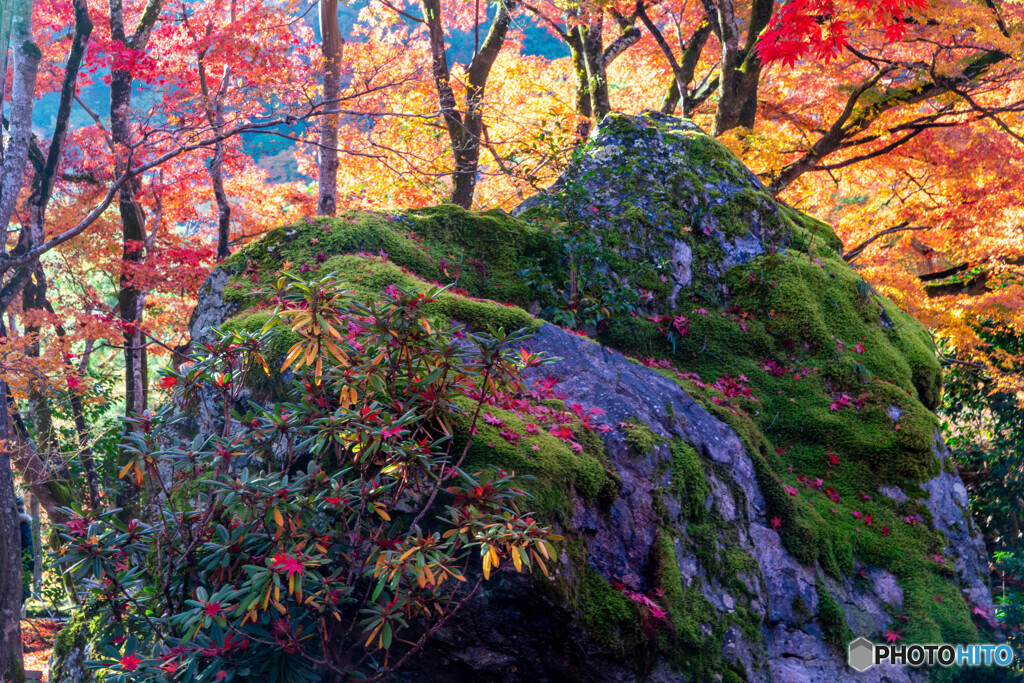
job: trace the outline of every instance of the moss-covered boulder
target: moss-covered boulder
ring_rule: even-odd
[[[714,140],[691,121],[648,111],[639,116],[611,113],[581,149],[567,170],[550,189],[526,200],[513,212],[529,221],[572,212],[575,218],[586,220],[606,248],[606,264],[622,282],[650,292],[671,309],[682,291],[699,287],[705,296],[720,304],[725,293],[723,275],[732,266],[748,263],[759,255],[787,247],[803,249],[815,244],[838,250],[842,246],[830,227],[776,201],[765,187],[728,148]]]
[[[844,642],[852,633],[877,640],[890,629],[908,642],[963,642],[992,639],[992,603],[983,548],[969,514],[965,489],[946,456],[934,413],[941,391],[941,374],[928,331],[879,294],[840,259],[841,246],[829,227],[777,202],[728,150],[689,122],[653,114],[633,117],[611,114],[557,184],[510,215],[496,211],[472,213],[448,206],[391,213],[349,212],[335,218],[311,218],[275,230],[230,258],[205,285],[192,327],[194,341],[207,339],[213,325],[256,330],[272,304],[257,293],[284,267],[320,275],[333,272],[359,295],[372,298],[388,285],[453,285],[427,312],[436,321],[533,329],[529,347],[563,359],[530,379],[557,393],[559,406],[580,416],[578,449],[545,434],[511,442],[490,426],[482,427],[469,458],[532,474],[537,512],[566,535],[554,580],[499,575],[413,666],[409,680],[855,680],[844,660]],[[573,271],[562,237],[566,223],[582,223],[596,236],[601,270],[615,284],[643,294],[637,306],[599,322],[588,340],[530,315],[551,306],[522,273],[527,262],[555,281]],[[856,680],[924,680],[917,671],[877,668]],[[497,415],[505,427],[526,433],[518,415]],[[253,387],[258,400],[274,400],[278,386]]]

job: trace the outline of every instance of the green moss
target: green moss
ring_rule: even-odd
[[[588,565],[583,568],[582,585],[580,595],[580,605],[582,612],[582,620],[588,631],[603,647],[627,659],[636,659],[638,654],[646,649],[642,629],[642,618],[637,604],[624,596],[621,591],[615,589],[604,578]]]
[[[652,431],[650,427],[637,418],[634,417],[624,422],[623,430],[626,440],[638,455],[648,455],[658,446],[664,443],[665,439],[659,436]]]
[[[959,476],[959,473],[957,469],[956,465],[951,457],[945,457],[942,461],[942,469],[948,474],[952,476]]]
[[[672,472],[671,476],[672,488],[682,504],[686,518],[693,522],[699,522],[707,518],[705,502],[710,494],[710,488],[701,458],[690,444],[680,439],[673,439],[670,444],[670,451],[672,459]]]
[[[241,311],[267,305],[256,292],[267,287],[282,268],[310,267],[315,274],[333,273],[359,297],[373,297],[390,284],[423,289],[433,283],[452,285],[467,295],[445,294],[432,305],[433,313],[483,329],[489,324],[509,328],[536,327],[534,320],[520,308],[529,306],[534,297],[518,274],[524,259],[531,258],[547,264],[556,261],[549,233],[499,211],[473,213],[448,205],[388,214],[349,211],[336,218],[307,219],[276,229],[231,257],[224,265],[232,274],[223,297]]]
[[[491,465],[532,477],[523,487],[533,495],[535,508],[550,521],[564,520],[573,512],[572,495],[575,491],[588,503],[602,504],[614,499],[618,493],[619,482],[606,457],[600,439],[579,439],[583,450],[577,453],[561,440],[541,430],[535,434],[527,434],[525,423],[516,413],[488,406],[486,411],[504,423],[500,428],[478,419],[476,426],[478,433],[473,437],[464,466],[469,471]],[[460,452],[465,448],[475,407],[468,399],[456,399],[461,411],[452,416],[455,438],[453,452]],[[499,434],[506,429],[523,435],[518,444],[511,443]],[[575,425],[577,434],[586,433],[579,425]]]
[[[503,328],[508,332],[521,329],[536,330],[541,326],[541,322],[519,307],[503,306],[492,302],[475,300],[460,296],[444,293],[431,305],[426,308],[428,312],[437,313],[451,320],[468,324],[469,328],[475,331],[483,331],[489,327],[494,329]]]
[[[690,586],[685,586],[678,568],[675,541],[669,528],[662,530],[652,550],[652,582],[664,591],[659,603],[664,604],[671,627],[669,634],[663,634],[659,641],[659,650],[673,669],[685,673],[690,680],[714,680],[730,671],[719,655],[726,632],[733,625],[738,626],[751,643],[761,642],[760,621],[746,605],[738,602],[731,613],[720,613],[704,596],[700,589],[700,578],[693,578]],[[692,536],[692,525],[687,531]]]
[[[719,229],[728,237],[739,237],[749,233],[752,217],[757,216],[760,222],[767,225],[769,234],[778,234],[781,230],[783,223],[777,213],[774,201],[769,193],[765,191],[757,191],[749,188],[732,195],[723,203],[712,205],[710,213],[717,220]]]
[[[732,545],[725,548],[723,552],[723,574],[728,577],[735,577],[739,574],[744,573],[754,573],[758,571],[757,563],[749,554],[737,545]],[[745,592],[749,592],[749,588],[742,582],[737,580],[729,583],[731,587],[736,588]]]
[[[801,595],[797,594],[793,599],[791,606],[792,612],[805,621],[811,618],[813,614]]]
[[[728,668],[722,672],[722,683],[743,683],[747,680],[743,672],[739,672],[731,668]]]
[[[91,648],[91,652],[84,652],[84,660],[96,656],[95,645],[100,639],[109,619],[108,615],[94,603],[86,603],[85,605],[74,610],[70,618],[55,638],[51,658],[52,664],[49,673],[50,680],[61,681],[76,672],[64,670],[65,664],[74,664],[67,660],[76,649]],[[83,681],[103,681],[102,671],[86,671]]]
[[[798,249],[807,250],[819,244],[833,251],[837,256],[843,254],[843,245],[829,224],[818,220],[785,204],[779,203],[779,209],[784,219],[790,222],[793,235],[792,246]]]
[[[529,304],[528,289],[516,275],[519,262],[526,256],[543,258],[550,255],[551,244],[544,232],[499,211],[472,213],[450,204],[435,207],[389,214],[349,211],[336,218],[307,219],[279,228],[232,256],[225,265],[236,273],[255,269],[259,277],[269,276],[288,260],[296,268],[301,264],[316,264],[316,254],[325,254],[329,257],[353,253],[377,255],[383,252],[392,263],[423,279],[458,281],[458,285],[474,295],[520,304]]]
[[[281,366],[289,350],[301,337],[285,326],[276,330],[263,350],[265,358],[271,371],[269,375],[259,370],[252,371],[246,379],[248,385],[260,396],[284,397],[288,389],[277,371]],[[259,334],[272,315],[269,311],[246,311],[226,321],[221,327],[224,331],[242,333],[253,335]]]
[[[826,641],[842,650],[853,640],[853,633],[847,623],[845,614],[839,604],[830,593],[822,580],[818,579],[816,583],[816,588],[818,600],[818,616]]]
[[[659,537],[654,550],[656,557],[654,581],[664,592],[664,603],[674,626],[676,642],[683,647],[697,649],[704,643],[704,637],[700,628],[701,624],[719,618],[719,614],[703,595],[697,586],[684,587],[677,565],[675,548],[671,535],[663,532]]]

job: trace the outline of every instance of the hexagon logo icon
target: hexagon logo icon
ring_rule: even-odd
[[[848,663],[850,667],[859,672],[863,672],[874,665],[874,646],[872,642],[863,637],[860,637],[849,644],[848,653]]]

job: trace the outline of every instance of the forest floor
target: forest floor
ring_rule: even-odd
[[[48,662],[57,634],[63,626],[62,622],[49,619],[30,618],[22,620],[21,627],[24,652],[24,662],[26,671],[42,671],[44,682],[48,679]]]

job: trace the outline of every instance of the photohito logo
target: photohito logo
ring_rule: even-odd
[[[877,644],[863,637],[859,637],[848,645],[848,665],[858,672],[863,672],[875,665],[887,662],[891,664],[917,667],[924,666],[994,666],[1007,667],[1012,663],[1015,656],[1012,648],[1005,644],[982,644],[962,645],[940,644],[909,644],[905,645]]]

